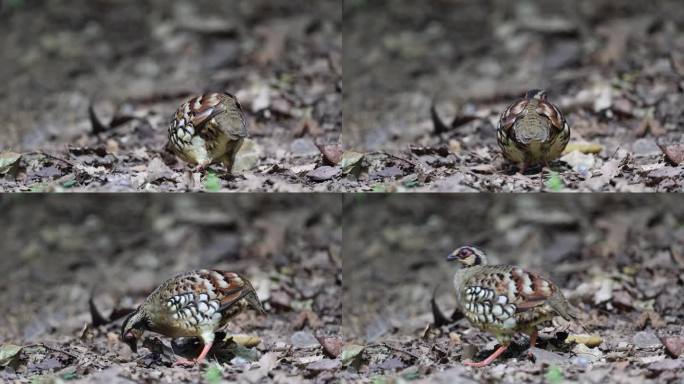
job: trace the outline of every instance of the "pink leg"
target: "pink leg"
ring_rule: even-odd
[[[173,363],[173,366],[178,366],[191,367],[195,365],[195,361],[194,360],[190,360],[180,357]]]
[[[194,360],[190,360],[183,358],[179,358],[174,362],[173,366],[184,366],[189,367],[193,366],[202,362],[211,348],[213,343],[205,343],[205,344],[199,356]]]
[[[208,353],[211,348],[213,344],[212,342],[207,342],[209,343],[205,343],[204,347],[199,356],[197,357],[196,362],[198,363],[202,362]]]
[[[484,360],[480,362],[463,362],[464,365],[474,367],[481,367],[485,366],[489,364],[493,361],[499,356],[507,349],[509,345],[508,344],[506,345],[501,345],[497,350]]]

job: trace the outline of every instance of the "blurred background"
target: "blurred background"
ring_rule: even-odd
[[[344,195],[343,256],[343,336],[352,342],[363,346],[347,373],[357,379],[372,377],[390,382],[411,376],[418,383],[489,382],[523,383],[576,381],[581,382],[679,381],[682,377],[684,302],[684,207],[682,196],[612,194],[511,195],[477,194]],[[466,360],[481,361],[494,351],[499,342],[492,335],[473,327],[455,311],[456,304],[452,280],[458,265],[446,261],[446,255],[465,243],[478,246],[488,253],[490,263],[515,265],[540,273],[555,282],[572,305],[580,311],[583,329],[576,323],[563,323],[560,317],[539,327],[540,336],[531,357],[527,357],[528,340],[519,334],[509,349],[488,368],[473,370],[460,363]],[[591,335],[596,344],[574,343],[565,339],[576,334]]]
[[[655,107],[655,115],[668,132],[684,123],[681,107],[684,41],[684,8],[678,0],[659,0],[640,2],[624,0],[574,1],[434,0],[428,5],[409,0],[346,0],[344,12],[345,27],[344,66],[347,91],[344,98],[345,142],[354,147],[369,149],[396,149],[411,143],[433,143],[429,109],[433,100],[445,106],[440,110],[448,124],[454,115],[497,117],[505,105],[529,89],[546,88],[552,101],[559,103],[566,112],[586,109],[600,116],[604,109],[617,109],[618,117],[608,119],[607,135],[626,138],[631,130],[630,115],[646,107]],[[487,121],[477,121],[460,128],[459,133],[469,135],[472,143],[496,143]],[[572,115],[570,119],[577,135],[588,138],[599,133],[590,131],[597,119],[587,114]],[[580,130],[579,123],[590,126]]]
[[[492,263],[517,265],[537,271],[551,278],[576,305],[588,313],[600,313],[609,317],[601,325],[618,330],[643,311],[653,310],[669,322],[680,324],[684,317],[682,291],[684,284],[684,209],[681,196],[647,195],[555,195],[534,197],[509,195],[459,195],[375,196],[344,196],[344,310],[343,329],[346,337],[371,342],[390,338],[419,335],[432,320],[430,305],[433,290],[438,287],[437,301],[449,316],[455,307],[452,278],[457,266],[444,260],[451,251],[462,245],[477,245],[488,253]],[[594,301],[598,289],[603,289],[605,296]]]
[[[0,350],[4,350],[4,343],[19,345],[49,345],[61,352],[25,349],[13,370],[22,375],[62,374],[69,366],[80,376],[128,361],[148,366],[150,370],[127,371],[123,376],[140,380],[149,379],[155,370],[168,369],[145,350],[136,355],[118,339],[121,320],[94,327],[89,302],[91,298],[105,318],[113,311],[136,307],[160,283],[178,273],[201,268],[221,269],[243,273],[253,284],[268,311],[268,317],[259,317],[248,311],[229,323],[227,332],[249,334],[262,338],[257,350],[279,356],[289,344],[291,358],[320,353],[320,344],[314,337],[339,337],[341,318],[341,198],[333,195],[254,195],[226,196],[153,196],[131,195],[67,196],[5,196],[0,198],[0,210],[3,214],[0,236],[0,270],[4,271],[0,280]],[[4,359],[0,363],[0,376],[8,380],[16,378]],[[232,369],[240,371],[248,365],[233,362]],[[168,345],[169,339],[149,332],[146,338],[160,337]],[[274,370],[293,375],[288,366]],[[67,354],[78,357],[78,362]]]
[[[358,189],[402,190],[411,189],[445,192],[482,191],[535,191],[535,185],[508,175],[510,166],[502,157],[494,135],[501,112],[530,89],[547,89],[548,99],[562,110],[571,128],[571,140],[558,171],[557,190],[607,191],[681,191],[683,183],[684,137],[684,5],[678,0],[631,1],[627,0],[524,0],[520,1],[490,0],[433,0],[428,4],[407,0],[346,0],[344,11],[344,144],[358,151],[387,152],[412,162],[399,161],[394,157],[365,157],[370,169],[367,177],[359,179]]]
[[[211,91],[227,91],[236,94],[247,112],[253,144],[246,148],[250,156],[245,169],[252,169],[259,164],[298,162],[320,155],[313,141],[337,143],[341,132],[341,21],[342,5],[340,0],[310,2],[279,0],[184,1],[146,0],[0,0],[0,21],[3,25],[0,48],[4,62],[0,70],[0,116],[3,120],[3,134],[0,138],[0,151],[49,153],[75,162],[118,171],[130,175],[141,171],[133,168],[156,157],[165,143],[168,124],[177,107],[192,96]],[[22,185],[38,180],[50,181],[70,173],[63,162],[25,157],[21,164],[28,169]],[[95,159],[77,158],[84,151],[99,153]],[[33,169],[49,167],[54,162],[53,171],[46,174]],[[84,184],[100,184],[95,180],[78,180]],[[121,185],[119,180],[111,180],[104,185]],[[80,148],[80,152],[66,150],[66,146]],[[92,104],[96,119],[88,114]]]

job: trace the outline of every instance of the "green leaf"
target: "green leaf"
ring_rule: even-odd
[[[62,183],[62,187],[66,188],[70,188],[75,186],[77,183],[78,182],[74,179],[71,179],[67,180]]]
[[[402,377],[406,380],[413,381],[411,380],[416,380],[420,378],[420,374],[418,371],[414,371],[412,372],[408,372],[402,375]]]
[[[21,158],[22,154],[11,152],[0,152],[0,175],[8,173],[17,163]]]
[[[207,370],[204,375],[205,381],[210,384],[218,384],[222,381],[223,373],[222,367],[218,364],[214,362]]]
[[[5,366],[9,364],[20,352],[22,350],[22,346],[19,346],[11,344],[4,344],[0,346],[0,366]]]
[[[204,179],[204,184],[205,190],[212,192],[215,192],[220,191],[221,187],[221,181],[219,177],[215,174],[212,172],[207,172],[207,173]]]
[[[387,378],[384,376],[375,376],[370,379],[370,383],[373,384],[386,384],[387,382]]]
[[[29,191],[35,193],[42,193],[46,191],[48,187],[49,186],[45,183],[36,183],[31,185]]]
[[[382,183],[379,183],[372,186],[372,192],[383,193],[387,192],[387,187],[386,185]]]
[[[342,169],[343,173],[346,174],[351,173],[360,163],[364,156],[364,154],[357,152],[351,151],[347,151],[342,154],[339,165]]]
[[[555,192],[557,192],[561,190],[564,186],[564,184],[558,173],[559,172],[551,171],[551,175],[549,179],[545,182],[546,187]]]
[[[340,355],[341,361],[343,365],[347,365],[351,363],[355,358],[361,354],[365,347],[361,345],[350,344],[345,346]]]
[[[551,384],[558,384],[562,383],[564,379],[564,375],[559,367],[554,365],[555,366],[551,366],[545,375],[546,380]]]

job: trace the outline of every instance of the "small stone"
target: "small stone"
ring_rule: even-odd
[[[557,353],[543,349],[533,347],[528,350],[533,356],[535,360],[535,363],[546,363],[550,365],[555,364],[559,364],[568,362],[567,358]]]
[[[635,141],[632,146],[632,150],[635,156],[641,157],[645,157],[657,155],[661,153],[661,150],[653,139],[647,138],[640,138]]]
[[[324,371],[335,370],[341,366],[341,362],[338,360],[327,359],[323,359],[318,361],[310,363],[306,367],[306,369],[314,371]]]
[[[294,348],[308,348],[315,347],[319,345],[319,343],[312,333],[305,331],[299,331],[292,334],[291,338],[291,342]]]
[[[671,144],[673,145],[668,145],[661,147],[661,149],[669,161],[674,164],[678,165],[684,161],[684,144]]]
[[[298,138],[292,141],[290,145],[290,150],[294,156],[298,157],[311,156],[318,155],[320,152],[318,148],[310,138],[303,137],[305,138]]]
[[[336,358],[341,352],[343,345],[344,347],[344,342],[341,338],[331,337],[319,337],[318,340],[322,347],[324,351],[329,357]]]
[[[324,181],[329,180],[336,176],[340,175],[343,171],[339,167],[323,166],[318,168],[306,174],[308,175],[306,176],[314,181]]]
[[[663,344],[666,348],[669,354],[676,358],[680,356],[684,353],[684,336],[666,336],[661,339]]]
[[[646,349],[649,348],[653,348],[657,347],[661,345],[661,343],[657,336],[652,332],[644,331],[640,331],[635,334],[632,339],[632,343],[638,348]]]

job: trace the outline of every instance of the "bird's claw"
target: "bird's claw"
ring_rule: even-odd
[[[192,367],[196,365],[196,360],[190,360],[183,358],[178,358],[173,364],[173,366]]]

